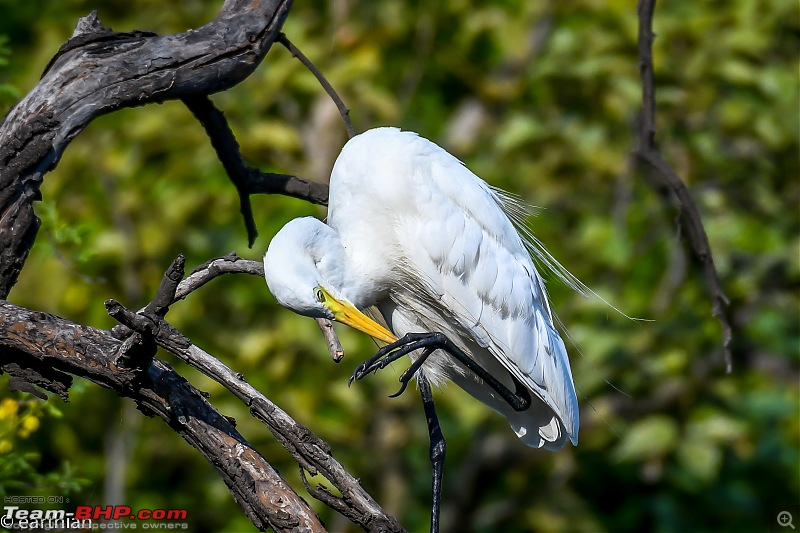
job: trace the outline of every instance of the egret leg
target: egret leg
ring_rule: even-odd
[[[354,380],[360,380],[371,372],[375,372],[411,352],[418,349],[425,349],[415,362],[400,378],[402,384],[401,388],[394,396],[400,394],[406,387],[413,374],[430,354],[437,349],[445,351],[464,365],[494,390],[516,411],[524,411],[530,406],[531,400],[529,392],[517,379],[512,377],[514,381],[516,390],[513,392],[472,359],[442,333],[408,333],[404,337],[393,343],[383,347],[358,367],[350,379],[350,384]]]
[[[428,427],[430,442],[430,450],[429,454],[432,465],[432,497],[431,520],[431,533],[439,533],[439,517],[440,513],[443,472],[446,450],[446,442],[442,434],[435,408],[430,383],[424,375],[417,377]]]

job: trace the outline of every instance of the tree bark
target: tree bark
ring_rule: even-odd
[[[0,125],[0,298],[6,298],[17,279],[35,239],[40,223],[33,210],[32,202],[41,199],[40,188],[44,174],[56,165],[66,147],[94,118],[121,108],[214,93],[234,86],[254,71],[278,36],[290,8],[291,0],[227,0],[214,20],[197,29],[178,34],[163,36],[143,31],[120,33],[101,26],[95,12],[80,21],[73,35],[50,62],[37,86],[10,111]]]

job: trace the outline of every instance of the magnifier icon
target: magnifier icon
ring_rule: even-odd
[[[791,513],[787,511],[781,511],[777,516],[777,521],[780,526],[785,527],[787,526],[794,530],[795,528],[793,524],[793,518]]]

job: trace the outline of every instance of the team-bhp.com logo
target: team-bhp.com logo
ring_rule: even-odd
[[[90,529],[189,529],[186,521],[188,512],[184,509],[143,509],[136,511],[125,505],[109,506],[77,506],[74,512],[55,509],[24,509],[18,506],[6,505],[0,521],[0,526],[7,529],[45,531],[49,530]]]
[[[172,509],[168,510],[162,509],[143,509],[134,513],[129,506],[120,505],[118,506],[77,506],[75,513],[75,519],[106,520],[119,520],[125,518],[132,520],[186,520],[188,511],[184,510]]]

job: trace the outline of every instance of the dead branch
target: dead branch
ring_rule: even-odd
[[[337,363],[341,362],[344,357],[344,351],[342,346],[334,329],[331,321],[327,319],[315,319],[325,339],[330,354],[334,362]]]
[[[142,351],[133,357],[130,352],[142,349],[103,330],[73,323],[53,315],[31,310],[0,300],[0,351],[2,358],[0,369],[10,373],[17,379],[28,382],[66,397],[73,375],[84,378],[133,400],[144,414],[161,418],[203,456],[220,474],[236,500],[256,527],[263,529],[270,527],[277,531],[295,531],[298,527],[310,531],[325,531],[317,515],[271,466],[236,430],[234,425],[205,399],[203,395],[166,363],[152,357],[153,352]],[[148,362],[143,366],[128,368],[117,363],[131,359]]]
[[[277,37],[289,10],[292,0],[226,0],[214,20],[199,28],[178,34],[163,36],[141,31],[120,33],[101,26],[95,12],[81,20],[73,36],[59,51],[47,67],[39,83],[6,116],[0,126],[0,219],[5,227],[14,230],[0,232],[0,298],[5,298],[19,275],[38,231],[39,219],[34,215],[32,203],[40,198],[40,188],[44,174],[55,167],[67,145],[95,118],[121,108],[215,93],[237,84],[255,70]]]
[[[328,186],[291,175],[262,172],[246,164],[241,154],[239,145],[222,112],[218,110],[207,96],[201,95],[182,98],[184,103],[204,127],[208,135],[220,161],[237,190],[240,200],[240,210],[243,216],[248,236],[248,243],[251,248],[258,234],[250,202],[250,195],[258,193],[285,195],[303,199],[321,205],[327,205],[328,195]]]
[[[158,414],[217,467],[222,446],[202,440],[210,430],[187,423],[192,412],[204,409],[204,419],[211,418],[210,412],[227,423],[220,431],[237,438],[229,444],[244,446],[249,451],[235,463],[228,459],[229,472],[219,469],[234,496],[257,527],[268,525],[279,531],[306,524],[306,515],[318,521],[316,515],[277,473],[189,383],[165,363],[154,357],[157,344],[223,385],[246,404],[253,415],[264,423],[304,470],[313,476],[322,473],[343,496],[335,496],[321,487],[310,487],[303,473],[303,481],[311,494],[369,532],[404,532],[397,519],[388,515],[332,455],[329,445],[291,417],[219,360],[198,347],[163,319],[170,306],[223,273],[244,273],[263,277],[263,264],[231,255],[205,263],[183,280],[184,257],[179,256],[168,269],[153,301],[136,314],[113,300],[106,302],[109,314],[121,322],[111,333],[71,323],[58,317],[30,311],[6,302],[0,302],[0,338],[0,350],[11,354],[0,362],[0,368],[25,385],[33,384],[66,397],[74,375],[85,378],[133,399],[146,415]],[[166,381],[182,383],[183,390],[161,401],[161,411],[151,406],[152,396],[148,391]],[[48,329],[30,316],[44,317],[57,323]],[[241,470],[258,482],[235,480],[237,469]],[[203,401],[201,406],[180,403],[196,397]],[[25,329],[13,326],[17,320],[25,322]],[[282,505],[279,514],[270,506]],[[310,530],[324,531],[321,525]],[[168,385],[160,394],[170,392]],[[208,447],[214,454],[204,453]],[[266,471],[260,472],[262,462]]]
[[[731,373],[732,367],[731,353],[729,346],[732,336],[732,327],[725,311],[729,301],[723,291],[714,262],[712,253],[699,211],[686,185],[659,153],[655,141],[656,130],[655,123],[655,86],[652,56],[652,45],[654,38],[652,23],[656,0],[639,0],[638,7],[639,24],[638,43],[639,66],[642,83],[642,110],[639,131],[639,140],[635,153],[655,171],[654,175],[661,185],[669,189],[677,200],[680,211],[681,234],[686,236],[696,256],[703,267],[712,302],[712,315],[718,318],[723,328],[723,346],[726,371]]]
[[[133,399],[144,413],[160,415],[190,443],[202,452],[208,447],[217,452],[219,447],[201,441],[208,429],[198,428],[196,434],[184,435],[195,428],[187,423],[187,413],[201,409],[210,410],[229,425],[220,429],[230,435],[234,428],[189,383],[166,364],[154,358],[156,344],[223,385],[247,405],[253,415],[264,423],[304,470],[313,476],[322,473],[343,496],[335,496],[321,487],[310,486],[303,473],[303,481],[310,493],[368,531],[383,532],[405,531],[396,519],[388,515],[332,455],[329,445],[291,417],[219,360],[198,347],[162,318],[171,305],[220,275],[227,273],[243,273],[263,277],[263,264],[231,255],[206,262],[183,280],[184,257],[179,256],[168,269],[153,301],[137,314],[111,299],[106,303],[109,314],[124,325],[113,328],[112,334],[89,327],[72,324],[60,318],[27,310],[2,301],[9,311],[7,319],[0,313],[0,331],[14,333],[0,339],[0,348],[12,350],[11,358],[4,357],[0,367],[22,383],[36,385],[66,397],[74,375],[83,377]],[[275,509],[260,507],[246,498],[264,500],[265,493],[285,507],[294,503],[289,497],[279,496],[288,490],[303,504],[302,515],[316,516],[273,469],[242,437],[237,434],[236,440],[265,465],[267,472],[259,475],[258,465],[230,464],[231,472],[222,472],[231,491],[256,526],[266,523],[278,531],[298,525],[293,508],[280,514],[276,526]],[[147,390],[167,379],[161,375],[148,381],[141,376],[151,376],[156,368],[160,373],[169,372],[171,381],[180,382],[190,393],[175,393],[181,399],[197,396],[202,402],[203,406],[183,405],[178,400],[160,402],[168,408],[157,411],[144,400],[152,400]],[[37,337],[52,335],[40,323],[27,315],[13,317],[11,311],[46,317],[58,323],[51,328],[53,337],[63,328],[75,333],[65,336],[59,334],[59,342],[46,341]],[[267,476],[259,483],[237,484],[233,488],[228,481],[239,467],[252,476]],[[37,357],[43,343],[53,349],[45,358]],[[25,321],[27,330],[12,327],[16,320]],[[216,466],[217,456],[204,453],[204,457]],[[72,346],[71,353],[62,353],[64,346]],[[252,486],[260,489],[253,497]],[[178,416],[177,423],[167,415]],[[77,344],[73,337],[78,337],[83,341]]]
[[[319,488],[311,488],[310,493],[368,531],[403,531],[398,521],[385,513],[375,501],[331,454],[329,445],[304,426],[296,421],[246,381],[243,375],[232,370],[219,360],[195,345],[163,318],[172,303],[179,299],[177,291],[181,289],[181,299],[223,272],[240,272],[263,276],[263,264],[241,259],[232,254],[226,257],[208,262],[182,283],[185,259],[179,255],[167,270],[152,302],[139,313],[132,312],[114,300],[107,300],[106,307],[109,315],[134,332],[130,338],[152,341],[224,386],[244,403],[253,415],[264,423],[281,444],[288,450],[303,470],[315,475],[322,473],[343,496],[339,497]],[[126,357],[127,363],[138,364],[130,357]],[[128,331],[115,330],[127,335]],[[303,483],[309,487],[304,477]]]

